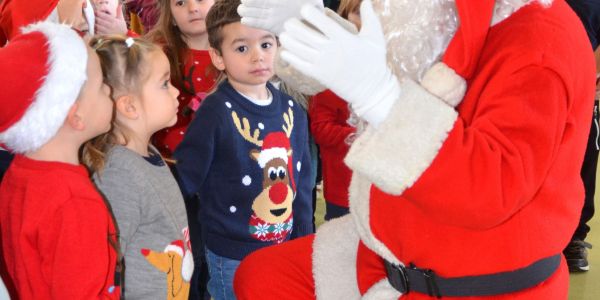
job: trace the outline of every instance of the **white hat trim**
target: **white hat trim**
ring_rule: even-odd
[[[170,244],[164,248],[164,253],[173,252],[177,253],[178,254],[183,258],[184,254],[184,251],[180,246],[172,244]]]
[[[43,83],[36,93],[31,104],[21,119],[5,131],[0,134],[0,141],[16,153],[24,153],[37,150],[55,136],[58,131],[63,124],[69,110],[79,95],[82,86],[88,77],[86,73],[88,54],[84,42],[68,25],[55,24],[47,22],[41,22],[22,28],[23,33],[38,31],[44,34],[48,40],[49,59],[48,64],[49,71],[45,78],[40,79]]]
[[[259,156],[257,160],[261,168],[264,168],[269,161],[276,158],[280,158],[284,160],[287,165],[288,159],[288,153],[287,149],[280,147],[272,147],[274,148],[269,148],[261,151]]]

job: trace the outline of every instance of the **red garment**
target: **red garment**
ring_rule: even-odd
[[[176,124],[169,128],[164,129],[158,132],[154,136],[154,144],[165,158],[172,158],[173,152],[182,140],[186,130],[193,118],[197,106],[204,98],[207,92],[215,85],[215,75],[209,72],[209,68],[212,64],[207,50],[189,50],[190,53],[183,71],[184,83],[184,87],[176,87],[180,90],[178,117]]]
[[[11,281],[18,293],[18,299],[119,299],[120,289],[114,287],[115,269],[117,256],[116,252],[109,244],[109,237],[115,239],[115,228],[111,217],[103,200],[92,184],[84,167],[55,162],[46,162],[33,160],[20,155],[16,155],[3,180],[0,189],[0,219],[4,262]]]
[[[329,202],[342,207],[348,207],[348,188],[350,184],[352,173],[343,161],[344,158],[348,152],[349,146],[345,140],[348,136],[356,131],[354,127],[350,126],[347,122],[350,115],[348,105],[345,101],[329,90],[328,90],[313,96],[309,109],[310,128],[314,138],[319,147],[322,164],[324,199]]]
[[[394,257],[406,264],[413,263],[420,268],[431,269],[441,277],[477,276],[521,269],[541,259],[563,252],[578,222],[584,191],[579,174],[589,129],[589,119],[594,92],[595,66],[592,50],[579,19],[563,0],[555,0],[548,9],[537,3],[527,5],[490,29],[478,62],[450,131],[441,138],[441,147],[427,168],[409,188],[394,196],[379,189],[387,184],[390,177],[402,178],[405,165],[393,165],[403,156],[419,163],[426,161],[419,153],[410,153],[397,145],[400,140],[423,144],[440,124],[439,118],[450,110],[443,102],[417,85],[403,84],[401,96],[384,122],[376,129],[370,129],[354,143],[346,162],[352,154],[354,177],[350,191],[351,215],[325,224],[318,230],[314,243],[308,239],[261,250],[255,254],[271,258],[269,267],[262,261],[247,259],[239,267],[235,285],[238,299],[280,299],[289,293],[309,300],[314,294],[341,293],[358,288],[354,298],[387,299],[398,293],[387,283],[382,257]],[[476,299],[567,299],[568,272],[563,258],[559,269],[547,280],[532,288],[513,293]],[[319,275],[335,274],[335,268],[356,272],[356,278],[349,281],[319,280]],[[305,253],[309,243],[314,251],[290,263],[282,253]],[[412,291],[400,299],[432,299],[426,295]],[[305,281],[312,276],[316,279],[314,292],[310,285],[296,288],[295,283]],[[354,242],[346,244],[342,238],[326,244],[327,232],[332,239],[342,234]],[[274,279],[291,272],[278,286]],[[265,275],[250,277],[252,270],[258,270]],[[312,259],[312,272],[302,269]],[[347,255],[348,249],[358,249],[354,257]],[[471,297],[452,297],[457,300],[475,298]],[[349,225],[354,234],[346,234]]]

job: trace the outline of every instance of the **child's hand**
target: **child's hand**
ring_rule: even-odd
[[[375,125],[384,120],[391,107],[400,94],[400,86],[397,78],[387,66],[386,55],[386,44],[383,31],[378,17],[375,13],[370,0],[363,0],[361,7],[362,28],[358,34],[351,33],[322,12],[310,6],[303,6],[301,14],[307,24],[297,19],[291,19],[285,23],[285,31],[281,34],[280,39],[284,48],[281,57],[302,73],[316,79],[352,105],[354,111],[362,118]]]
[[[116,16],[107,11],[96,11],[95,16],[95,33],[99,35],[112,34],[127,34],[127,25],[124,18],[121,5],[117,8]]]
[[[292,18],[300,16],[300,10],[303,5],[310,4],[323,10],[324,6],[322,0],[241,0],[241,4],[238,8],[238,12],[242,18],[241,23],[248,26],[263,29],[274,33],[278,36],[283,30],[283,23]]]

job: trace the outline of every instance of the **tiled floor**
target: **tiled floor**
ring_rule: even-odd
[[[591,229],[590,235],[588,235],[587,241],[593,244],[594,248],[589,250],[589,255],[590,269],[587,273],[571,274],[570,277],[570,285],[569,300],[600,300],[600,214],[599,209],[592,220],[590,225]],[[598,202],[596,198],[596,206],[598,207]],[[596,186],[600,187],[599,182]]]

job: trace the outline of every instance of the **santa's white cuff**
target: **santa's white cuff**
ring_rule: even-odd
[[[432,94],[437,96],[449,105],[455,107],[461,102],[465,94],[467,86],[466,81],[451,68],[444,63],[438,62],[431,67],[425,74],[421,82],[421,86],[423,87]]]
[[[354,142],[345,160],[346,164],[354,171],[365,177],[383,191],[393,195],[399,195],[407,188],[411,186],[430,165],[441,147],[458,116],[456,111],[442,100],[431,94],[418,84],[408,78],[400,87],[402,92],[384,121],[376,128],[369,126],[365,132]]]

